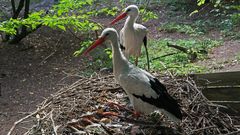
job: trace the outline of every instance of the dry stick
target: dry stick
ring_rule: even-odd
[[[189,133],[192,134],[195,132],[196,132],[208,129],[212,128],[216,128],[216,126],[210,126],[208,127],[201,128],[194,130],[193,130]]]
[[[122,116],[118,115],[117,117],[123,121],[126,122],[133,124],[145,126],[150,127],[157,127],[161,129],[164,129],[165,128],[167,129],[170,128],[162,125],[156,125],[156,123],[143,121],[142,120],[138,120],[132,119]]]
[[[237,133],[240,133],[240,130],[236,131],[234,131],[223,135],[237,135]]]
[[[167,71],[173,80],[175,78],[170,71],[169,71],[164,63],[160,61],[160,63]]]
[[[60,83],[63,79],[64,80],[69,77],[78,77],[82,78],[84,77],[77,74],[74,74],[68,73],[64,71],[61,71],[65,74],[67,75],[60,80],[59,81]]]
[[[42,64],[49,58],[56,53],[56,50],[53,52],[45,58],[40,62],[40,65],[44,65]]]
[[[53,52],[45,58],[40,62],[40,65],[43,65],[44,62],[58,51],[56,50],[58,49],[54,50],[54,52]],[[59,38],[56,44],[56,47],[59,46],[60,40],[64,37],[61,36],[61,38]],[[62,35],[63,31],[61,34]]]
[[[17,125],[23,121],[23,120],[27,119],[32,116],[36,114],[47,107],[49,105],[50,105],[51,102],[50,102],[41,108],[32,113],[17,121],[15,121],[13,125],[9,131],[7,135],[11,135],[11,134]]]
[[[123,88],[120,86],[119,87],[115,87],[106,89],[104,90],[114,92],[121,90]]]
[[[210,101],[208,102],[217,103],[240,103],[240,101]]]
[[[55,123],[53,119],[53,114],[54,108],[52,111],[51,109],[50,120],[51,118],[53,128],[55,135],[58,135],[56,125],[55,127]]]
[[[73,36],[81,41],[82,41],[81,37],[80,39],[70,28],[68,29],[69,31]]]
[[[112,133],[105,125],[101,124],[100,124],[103,129],[110,135],[114,135]]]
[[[179,54],[175,52],[174,53],[170,53],[157,57],[151,59],[151,61],[152,61],[165,57],[170,56],[175,54]]]
[[[86,134],[86,132],[85,131],[81,131],[76,128],[73,126],[69,126],[71,129],[76,131],[77,133],[82,134]]]

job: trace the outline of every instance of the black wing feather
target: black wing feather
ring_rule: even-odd
[[[125,50],[125,47],[121,44],[120,43],[120,48],[122,51]]]
[[[151,88],[158,94],[158,98],[149,97],[151,98],[144,96],[146,95],[139,95],[133,94],[134,97],[139,98],[143,101],[155,106],[159,108],[165,109],[167,111],[172,114],[176,117],[181,120],[182,118],[182,114],[180,110],[180,107],[175,99],[172,98],[168,93],[165,86],[161,83],[159,81],[157,78],[153,78],[149,76],[148,77],[150,81],[148,82],[151,84]]]

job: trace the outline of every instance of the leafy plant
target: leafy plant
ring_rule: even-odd
[[[64,31],[69,28],[82,33],[97,30],[102,26],[94,21],[90,18],[94,17],[99,14],[102,13],[106,12],[106,14],[114,15],[116,12],[116,7],[108,8],[113,10],[107,10],[106,8],[102,7],[97,7],[93,8],[92,6],[95,1],[93,0],[60,0],[58,4],[53,6],[48,12],[42,10],[40,11],[34,12],[29,14],[27,18],[24,18],[10,19],[6,21],[0,23],[0,31],[10,34],[18,34],[17,32],[20,27],[23,26],[28,27],[26,28],[31,30],[30,31],[35,29],[39,26],[47,26],[53,28],[58,28],[64,30]],[[99,8],[101,10],[96,10]]]
[[[151,11],[145,11],[145,9],[143,8],[140,9],[140,14],[143,16],[141,17],[143,22],[148,22],[150,20],[154,19],[158,19],[158,15],[155,13]]]
[[[160,31],[164,31],[172,33],[172,32],[176,32],[188,34],[192,36],[195,36],[204,34],[200,29],[196,28],[193,27],[193,26],[185,24],[179,24],[172,22],[168,23],[163,24],[160,28],[159,26],[159,29]]]
[[[151,66],[152,70],[155,70],[164,72],[167,70],[178,74],[197,73],[205,71],[205,67],[201,67],[189,61],[188,55],[185,53],[173,48],[168,47],[167,44],[169,43],[176,44],[183,47],[190,48],[198,53],[198,59],[203,59],[207,57],[207,53],[211,48],[216,46],[220,44],[220,42],[218,41],[207,39],[200,40],[192,39],[182,39],[176,40],[168,39],[165,39],[161,40],[150,40],[149,45],[149,56],[152,56],[151,60]],[[146,56],[142,55],[139,61],[139,65],[143,68],[146,66],[146,62],[145,57]],[[202,54],[201,50],[205,50],[204,54],[203,52]]]

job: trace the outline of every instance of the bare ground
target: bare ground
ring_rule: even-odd
[[[31,35],[26,39],[23,42],[20,46],[12,45],[1,44],[0,55],[0,82],[1,86],[0,107],[0,124],[1,128],[0,133],[2,135],[6,134],[9,129],[12,125],[14,121],[25,115],[33,110],[36,109],[36,105],[43,101],[47,97],[61,88],[66,86],[72,83],[79,78],[76,76],[71,76],[71,74],[77,74],[81,72],[80,68],[84,68],[84,62],[78,58],[73,57],[73,52],[77,50],[79,46],[79,41],[73,38],[67,33],[63,33],[59,31],[55,30],[51,30],[47,28],[42,28],[37,32]]]

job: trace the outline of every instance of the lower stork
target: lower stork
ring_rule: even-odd
[[[164,85],[159,82],[159,80],[146,71],[139,68],[131,64],[125,57],[122,53],[120,49],[120,45],[118,39],[118,34],[116,30],[112,28],[106,28],[102,33],[99,39],[96,40],[84,53],[85,56],[92,50],[106,41],[110,41],[112,46],[113,54],[113,70],[115,78],[123,89],[124,89],[127,94],[129,98],[131,103],[136,111],[141,113],[148,114],[152,113],[154,111],[160,111],[174,121],[179,121],[183,118],[180,109],[180,107],[175,99],[172,98],[168,93]]]

